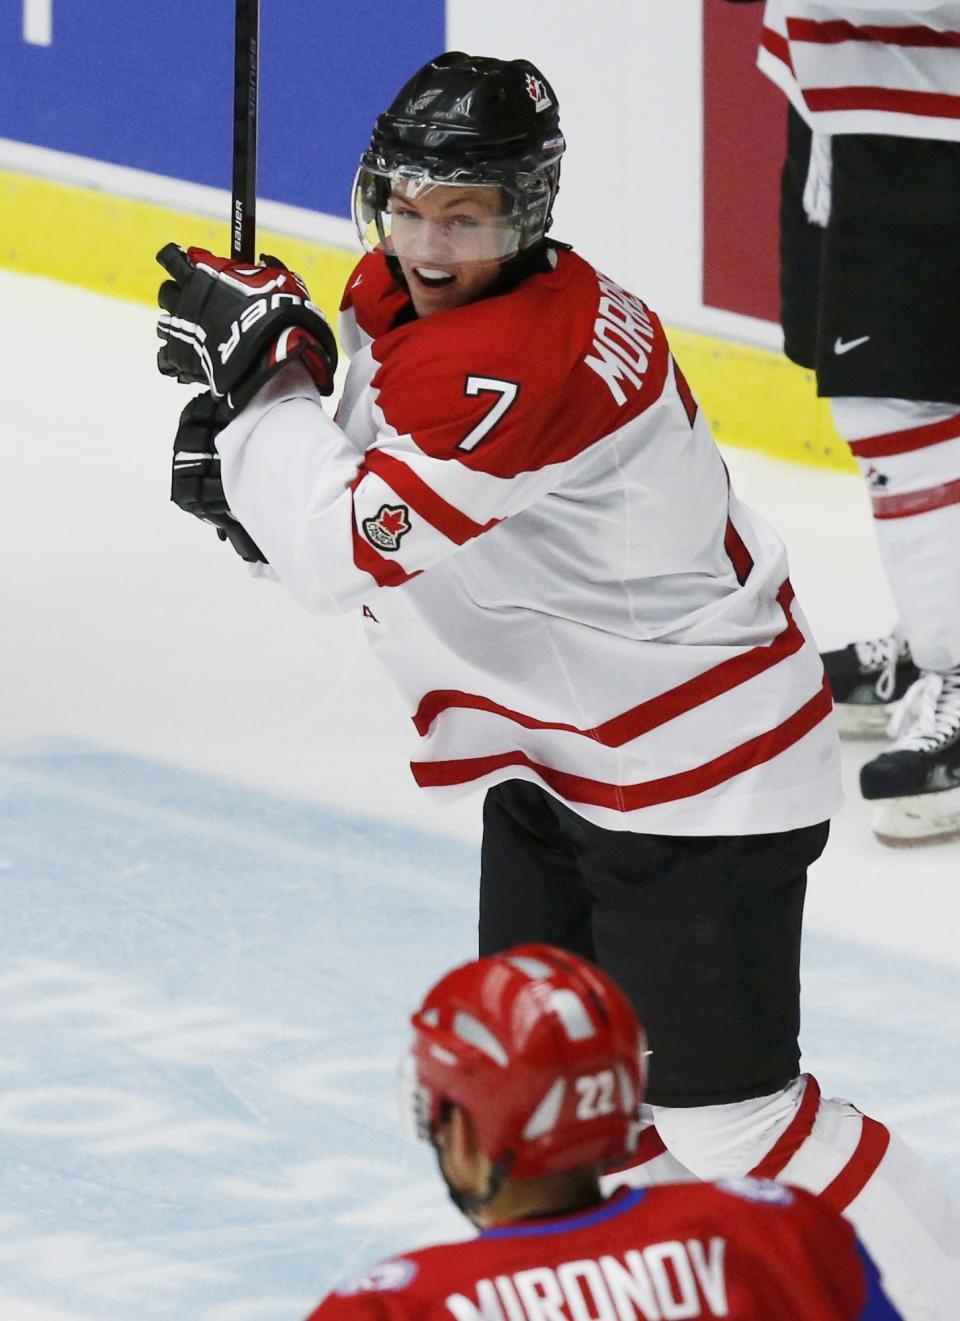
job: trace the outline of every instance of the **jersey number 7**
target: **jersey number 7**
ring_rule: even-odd
[[[456,448],[460,451],[472,451],[493,430],[516,400],[520,387],[518,383],[487,377],[470,375],[466,379],[464,391],[466,396],[477,396],[488,393],[499,396],[481,420],[459,443]]]

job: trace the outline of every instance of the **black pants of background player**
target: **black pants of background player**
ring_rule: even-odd
[[[648,1101],[679,1107],[727,1103],[771,1094],[799,1074],[799,958],[807,867],[824,851],[828,823],[778,833],[742,836],[675,837],[606,830],[584,819],[532,783],[510,780],[491,789],[485,799],[480,892],[479,945],[483,956],[525,941],[545,941],[592,959],[615,978],[629,996],[647,1030],[651,1052]]]
[[[873,397],[960,403],[960,317],[957,313],[960,277],[960,142],[864,134],[841,134],[832,138],[830,221],[824,229],[808,221],[802,201],[810,161],[812,134],[792,106],[788,112],[787,148],[783,170],[780,213],[781,315],[787,358],[816,372],[819,395]],[[853,352],[837,352],[837,343],[863,337],[868,341]]]

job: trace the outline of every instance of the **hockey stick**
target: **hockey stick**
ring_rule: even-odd
[[[255,229],[258,105],[259,40],[259,0],[235,0],[234,110],[232,206],[231,217],[231,255],[233,259],[251,263],[255,261]]]

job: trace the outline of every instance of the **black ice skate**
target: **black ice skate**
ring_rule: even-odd
[[[842,737],[882,737],[886,732],[892,708],[921,675],[912,660],[908,644],[898,628],[885,637],[850,644],[842,649],[822,653],[821,658],[832,690],[839,732]]]
[[[926,672],[909,691],[892,719],[890,732],[895,741],[893,748],[864,765],[859,778],[864,798],[875,802],[873,828],[881,842],[898,847],[960,838],[960,667],[945,673]]]

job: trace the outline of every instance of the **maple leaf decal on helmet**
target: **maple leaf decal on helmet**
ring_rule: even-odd
[[[379,550],[386,552],[395,552],[399,547],[401,539],[410,530],[409,509],[404,505],[391,506],[384,503],[375,516],[363,520],[362,527],[367,540]]]

